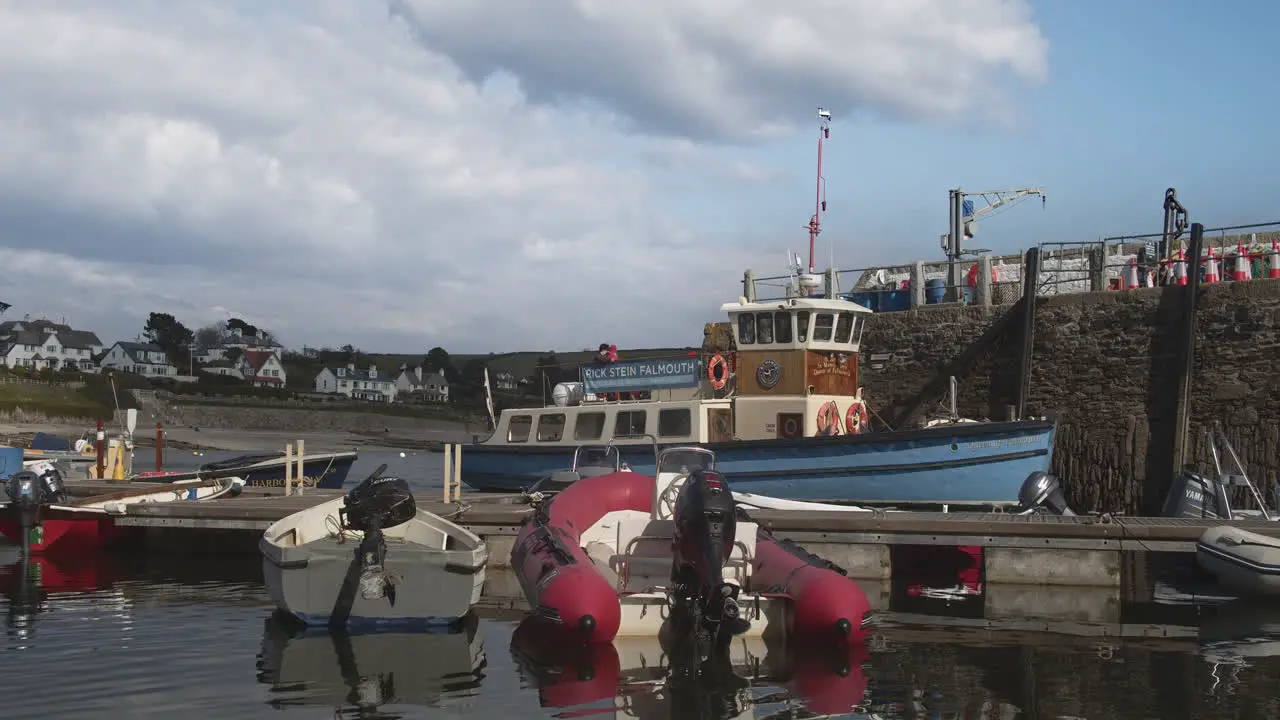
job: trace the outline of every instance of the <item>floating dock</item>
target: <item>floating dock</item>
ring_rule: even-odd
[[[1120,588],[1125,553],[1190,553],[1204,530],[1224,523],[1210,519],[1021,515],[994,513],[849,512],[755,510],[750,513],[759,525],[845,568],[852,578],[887,581],[893,574],[893,547],[906,545],[979,546],[984,547],[985,582]],[[309,489],[302,495],[272,495],[250,487],[238,498],[204,502],[131,504],[116,523],[146,529],[149,549],[183,551],[256,552],[258,536],[272,523],[288,515],[340,496],[341,492]],[[462,524],[486,539],[491,551],[490,567],[505,568],[519,527],[531,509],[522,495],[469,494],[449,504],[433,493],[416,496],[419,507]],[[1280,537],[1280,522],[1236,521],[1229,524],[1272,537]]]

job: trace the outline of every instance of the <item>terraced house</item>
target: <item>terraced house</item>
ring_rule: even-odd
[[[0,322],[0,361],[7,367],[22,367],[38,370],[45,369],[91,371],[96,368],[93,357],[102,351],[102,343],[94,332],[73,329],[68,325],[45,320],[29,320],[25,319]]]
[[[157,345],[148,343],[122,341],[114,344],[100,361],[101,368],[111,368],[150,377],[175,377],[178,373],[177,367],[170,363],[163,349]]]
[[[394,402],[397,395],[397,388],[394,377],[381,373],[376,366],[371,364],[368,369],[358,368],[353,364],[349,364],[344,367],[326,367],[317,374],[314,383],[314,389],[317,393],[340,394],[355,399],[376,402]]]

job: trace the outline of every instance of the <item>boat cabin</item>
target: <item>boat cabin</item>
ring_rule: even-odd
[[[749,302],[744,298],[721,307],[730,320],[737,351],[733,414],[735,436],[738,441],[857,434],[866,429],[866,409],[862,402],[859,369],[860,344],[870,309],[839,298],[794,297],[773,301]]]
[[[652,435],[662,444],[723,442],[732,441],[731,400],[692,400],[682,401],[650,400],[587,401],[582,404],[530,409],[505,409],[498,419],[494,438],[495,444],[568,447],[613,441],[615,445],[648,444],[652,442],[644,435]]]

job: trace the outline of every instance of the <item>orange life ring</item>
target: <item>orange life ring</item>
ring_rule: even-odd
[[[716,390],[723,389],[727,383],[729,372],[727,363],[724,357],[717,352],[711,359],[708,364],[708,376],[711,386]],[[716,369],[721,368],[720,378],[717,378]]]
[[[862,402],[854,401],[849,407],[846,413],[845,420],[845,428],[847,434],[858,434],[866,431],[868,420],[868,414],[865,406]]]
[[[840,418],[838,406],[835,401],[829,401],[820,407],[818,411],[816,420],[817,424],[817,432],[819,436],[823,436],[836,435],[840,434]]]

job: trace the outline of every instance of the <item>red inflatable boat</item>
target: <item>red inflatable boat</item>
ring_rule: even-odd
[[[669,583],[671,562],[670,515],[666,511],[678,473],[659,472],[658,478],[626,471],[579,479],[536,510],[519,531],[512,554],[512,564],[535,618],[564,640],[579,643],[608,643],[618,635],[655,634],[665,615],[665,586]],[[739,598],[748,621],[762,633],[768,625],[787,635],[857,639],[863,636],[871,612],[867,595],[841,569],[787,541],[780,541],[748,520],[737,521],[737,583],[743,588]]]

